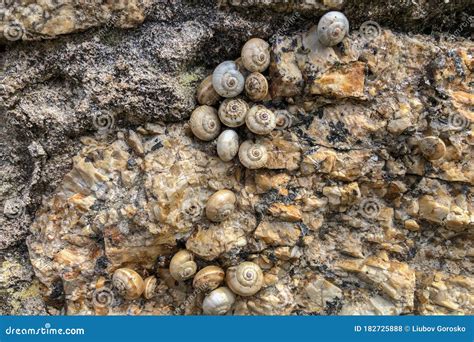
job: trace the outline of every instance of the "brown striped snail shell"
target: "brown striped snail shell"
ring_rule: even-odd
[[[220,286],[224,280],[225,276],[225,273],[223,269],[217,266],[212,265],[204,268],[199,271],[195,276],[193,280],[193,287],[199,289],[206,291],[213,290]]]
[[[242,296],[249,296],[253,295],[259,291],[262,287],[264,283],[264,278],[263,273],[260,267],[256,264],[252,262],[243,262],[237,266],[231,267],[227,270],[226,282],[230,289],[235,293]]]
[[[425,158],[429,160],[436,160],[441,158],[445,155],[446,151],[446,147],[444,142],[440,138],[433,136],[427,136],[420,140],[419,145],[420,150]]]
[[[175,280],[179,281],[183,281],[191,278],[196,273],[197,269],[197,265],[194,260],[194,255],[187,250],[181,250],[175,254],[172,258],[170,262],[169,270],[171,275]]]
[[[244,76],[240,72],[237,66],[234,61],[225,61],[217,66],[213,73],[212,78],[212,83],[215,91],[220,95],[227,98],[234,97],[238,95],[243,91],[245,82]]]
[[[143,295],[146,299],[150,299],[154,297],[156,294],[157,282],[157,278],[154,276],[150,276],[146,278],[144,282],[144,290]]]
[[[251,169],[257,169],[262,168],[265,166],[268,159],[268,154],[267,150],[264,145],[258,144],[248,140],[241,144],[239,151],[239,157],[240,161],[246,168]]]
[[[327,47],[334,46],[340,43],[349,32],[349,22],[347,18],[343,13],[336,11],[331,11],[322,16],[318,24],[317,31],[318,37],[321,44]]]
[[[192,112],[190,120],[190,127],[194,135],[201,140],[208,141],[212,140],[218,136],[220,132],[221,124],[218,117],[216,109],[207,105],[203,105],[198,107]]]
[[[246,124],[249,130],[255,134],[264,135],[269,134],[276,126],[276,120],[275,115],[272,111],[265,107],[261,105],[255,105],[248,111],[246,119]]]
[[[258,72],[254,72],[249,75],[246,79],[245,84],[245,90],[246,94],[251,100],[256,101],[260,101],[264,99],[268,94],[268,84],[267,80],[264,75]]]
[[[235,131],[228,129],[230,130],[224,130],[219,136],[217,140],[217,153],[220,159],[226,162],[231,160],[237,155],[239,148],[239,139],[237,134]]]
[[[232,307],[235,302],[235,295],[226,287],[221,287],[216,289],[211,292],[205,297],[202,305],[203,309],[203,313],[206,315],[223,315],[227,313]]]
[[[219,101],[220,97],[218,93],[214,90],[212,83],[212,75],[209,75],[201,82],[197,89],[196,96],[197,100],[199,104],[204,105],[213,106]]]
[[[242,99],[225,99],[221,104],[219,108],[218,114],[220,119],[223,124],[229,127],[237,127],[243,125],[245,121],[249,107],[246,101]]]
[[[219,222],[223,221],[229,217],[233,213],[235,209],[237,200],[235,195],[232,191],[224,189],[216,192],[209,198],[206,204],[206,215],[209,220],[215,222]]]
[[[261,72],[265,71],[268,67],[270,63],[270,59],[269,44],[265,41],[259,38],[253,38],[245,43],[241,51],[242,62],[246,69],[252,72]]]
[[[131,300],[136,299],[140,297],[144,290],[144,282],[141,276],[135,271],[131,269],[127,268],[120,268],[115,271],[113,275],[112,280],[114,286],[117,290],[120,295],[127,299]]]

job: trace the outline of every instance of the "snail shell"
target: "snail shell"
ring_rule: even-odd
[[[265,41],[261,39],[257,38],[252,38],[244,44],[241,52],[242,62],[246,69],[252,72],[262,72],[267,69],[270,63],[270,59],[269,44]]]
[[[231,267],[227,270],[226,280],[227,284],[232,291],[237,294],[243,296],[249,296],[253,295],[259,291],[262,287],[264,283],[264,278],[263,273],[260,267],[256,264],[252,262],[243,262],[237,266]]]
[[[251,169],[257,169],[261,168],[265,166],[268,159],[268,153],[266,148],[262,145],[253,142],[248,140],[241,144],[239,151],[239,157],[240,161],[246,168]]]
[[[154,276],[150,276],[146,278],[144,282],[144,290],[143,294],[146,299],[150,299],[154,297],[156,295],[157,281],[156,277]]]
[[[220,119],[224,125],[231,127],[237,127],[243,125],[245,121],[249,107],[246,101],[239,99],[225,99],[221,104],[219,108],[218,114]]]
[[[127,268],[119,268],[114,272],[112,280],[115,288],[116,288],[120,295],[127,299],[131,300],[136,299],[140,297],[144,290],[144,282],[141,276],[135,271],[131,269]]]
[[[236,132],[232,130],[224,130],[219,136],[217,140],[217,153],[220,159],[226,162],[232,160],[237,154],[239,150],[239,140],[238,136]]]
[[[170,262],[169,270],[171,275],[175,280],[179,281],[183,281],[193,277],[197,270],[197,265],[194,261],[194,255],[187,250],[181,250],[175,254],[172,258]]]
[[[317,31],[318,37],[321,44],[328,47],[330,46],[334,46],[340,43],[349,32],[349,22],[347,18],[343,13],[336,11],[331,11],[322,16],[318,24]]]
[[[248,111],[246,119],[246,124],[249,130],[255,134],[264,135],[269,134],[276,126],[276,119],[275,115],[272,111],[261,105],[255,105]]]
[[[232,214],[235,209],[236,203],[236,196],[232,191],[223,189],[216,192],[208,199],[206,206],[206,215],[208,219],[214,222],[220,222],[226,219]]]
[[[257,72],[253,72],[246,78],[245,85],[245,90],[246,94],[251,100],[256,101],[261,101],[267,96],[268,92],[268,84],[267,80],[263,74]]]
[[[226,287],[221,287],[216,289],[211,292],[205,297],[202,305],[203,309],[203,313],[207,315],[223,315],[227,313],[235,302],[235,295]]]
[[[218,136],[220,131],[221,125],[217,113],[216,109],[207,105],[203,105],[198,107],[192,112],[190,120],[190,127],[194,135],[201,140],[208,141],[212,140]]]
[[[213,290],[220,286],[220,284],[224,281],[225,273],[223,269],[217,266],[207,266],[198,272],[195,276],[193,280],[193,287],[204,290]]]
[[[199,104],[212,106],[214,105],[219,101],[220,97],[218,93],[214,90],[212,83],[212,75],[209,75],[201,82],[197,89],[196,97]]]
[[[446,147],[444,142],[440,138],[433,136],[427,136],[422,139],[419,143],[420,150],[426,159],[431,160],[436,160],[441,158],[445,155],[446,151]]]
[[[218,94],[222,96],[227,98],[236,96],[240,94],[244,88],[245,81],[244,77],[238,69],[237,65],[232,61],[225,61],[217,66],[213,73],[212,78],[212,83],[215,90]]]

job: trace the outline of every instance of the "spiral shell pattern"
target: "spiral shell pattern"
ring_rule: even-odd
[[[268,93],[268,84],[267,80],[263,74],[255,72],[249,75],[246,79],[245,86],[245,90],[246,94],[251,100],[256,101],[260,101],[264,99]]]
[[[264,282],[263,273],[259,266],[252,262],[243,262],[236,267],[232,267],[228,269],[226,279],[227,284],[232,291],[237,294],[243,296],[249,296],[253,295],[259,291],[262,287]]]
[[[194,135],[201,140],[208,141],[212,140],[218,136],[220,132],[221,126],[217,113],[216,109],[207,105],[203,105],[198,107],[192,112],[190,120],[190,127]]]
[[[133,300],[141,296],[144,290],[144,282],[141,276],[135,271],[131,269],[125,268],[120,268],[115,271],[113,275],[112,281],[114,286],[117,290],[120,295],[127,299]]]
[[[170,262],[169,270],[171,275],[175,280],[179,281],[183,281],[188,279],[192,277],[196,273],[197,269],[197,265],[194,261],[194,257],[192,253],[187,250],[181,250],[174,255]]]
[[[269,134],[276,126],[276,120],[275,115],[272,111],[261,105],[254,106],[248,111],[246,119],[246,124],[249,130],[255,134],[264,135]]]
[[[193,287],[206,291],[213,290],[220,286],[220,284],[224,281],[225,273],[223,269],[217,266],[210,265],[204,268],[198,272],[195,276],[193,280]]]
[[[221,96],[226,98],[233,97],[237,96],[243,91],[245,82],[244,76],[240,72],[235,62],[231,61],[225,61],[217,66],[213,73],[212,78],[212,82],[214,90]]]
[[[203,302],[203,313],[207,315],[223,315],[227,313],[232,307],[235,302],[235,295],[226,287],[221,287],[214,290],[208,294],[205,298]]]
[[[223,124],[229,127],[237,127],[243,125],[245,121],[249,107],[246,101],[242,99],[225,99],[221,104],[219,108],[218,113],[219,117]]]
[[[143,295],[146,299],[150,299],[154,297],[156,293],[157,284],[157,280],[155,276],[151,276],[147,278],[146,278],[144,282],[144,291]]]
[[[257,38],[252,38],[244,44],[241,52],[242,62],[245,68],[251,72],[261,72],[265,71],[268,67],[270,63],[270,59],[269,44],[265,41],[261,39]]]
[[[349,32],[349,21],[343,13],[336,11],[332,11],[325,14],[320,20],[318,24],[317,31],[318,37],[321,44],[328,47],[330,46],[334,46],[340,43]]]
[[[251,169],[257,169],[261,168],[265,166],[268,159],[268,153],[266,147],[260,144],[254,143],[248,140],[241,144],[239,151],[239,157],[240,161],[246,168]]]
[[[235,209],[237,200],[235,195],[232,191],[223,189],[216,192],[210,197],[206,205],[206,215],[209,220],[215,222],[219,222],[223,221],[229,217],[233,213]]]

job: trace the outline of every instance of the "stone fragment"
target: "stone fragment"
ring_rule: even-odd
[[[282,222],[276,222],[262,221],[257,227],[254,233],[255,237],[261,240],[267,244],[271,246],[293,246],[297,243],[299,239],[301,234],[300,230],[294,223]]]

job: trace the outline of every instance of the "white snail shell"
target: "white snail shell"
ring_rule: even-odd
[[[317,31],[318,37],[321,44],[328,47],[330,46],[334,46],[340,43],[349,32],[349,22],[347,18],[343,13],[336,11],[331,11],[322,16],[318,24]]]
[[[197,265],[194,261],[194,255],[187,250],[181,250],[174,255],[170,262],[169,270],[171,275],[175,280],[179,281],[183,281],[191,278],[196,273],[197,269]]]
[[[193,287],[206,291],[213,290],[220,286],[220,284],[224,281],[225,273],[223,269],[217,266],[212,265],[204,268],[198,272],[195,276],[193,280]]]
[[[114,272],[112,280],[114,287],[116,288],[120,295],[127,299],[131,300],[136,299],[140,297],[144,290],[144,282],[141,276],[135,271],[131,269],[127,268],[119,268]]]
[[[249,130],[255,134],[264,135],[269,134],[276,126],[276,119],[275,115],[272,111],[265,107],[261,105],[255,105],[248,111],[246,119],[246,124]]]
[[[242,99],[225,99],[221,104],[219,108],[218,115],[223,124],[229,127],[237,127],[243,125],[245,121],[249,107],[246,101]]]
[[[207,315],[223,315],[227,313],[232,307],[235,302],[235,295],[226,287],[221,287],[214,290],[207,295],[204,300],[202,305],[203,309],[203,313]]]
[[[257,169],[261,168],[265,166],[268,159],[268,154],[267,149],[263,145],[255,143],[249,140],[247,140],[240,145],[239,152],[239,157],[240,161],[246,168],[251,169]]]
[[[246,79],[245,84],[245,90],[246,94],[251,100],[256,101],[260,101],[264,99],[268,93],[268,84],[267,80],[264,75],[258,72],[254,72],[249,75]]]
[[[157,281],[156,277],[154,276],[150,276],[146,278],[144,282],[144,290],[143,295],[146,299],[150,299],[152,298],[156,295]]]
[[[215,91],[220,95],[227,98],[234,97],[238,95],[243,91],[245,82],[244,77],[238,69],[238,68],[234,61],[225,61],[217,66],[213,73],[212,78],[212,83]]]
[[[197,89],[196,96],[198,103],[202,105],[206,105],[213,106],[219,101],[220,97],[218,93],[214,90],[212,83],[212,75],[209,75],[201,82]]]
[[[242,62],[246,69],[252,72],[261,72],[265,71],[268,67],[270,63],[270,59],[269,44],[265,41],[261,39],[257,38],[252,38],[244,44],[241,52]]]
[[[263,273],[260,267],[255,263],[245,261],[247,262],[243,262],[237,266],[231,267],[227,270],[226,280],[227,284],[232,291],[237,294],[243,296],[249,296],[253,295],[259,291],[262,287],[264,283],[264,278]]]
[[[427,136],[422,139],[419,143],[420,150],[426,159],[431,160],[436,160],[441,158],[445,155],[446,151],[446,147],[444,142],[440,138],[433,136]]]
[[[239,150],[239,140],[238,136],[236,132],[232,130],[224,130],[219,136],[217,140],[217,153],[220,159],[226,162],[232,160],[237,154]]]
[[[220,222],[226,219],[232,214],[235,209],[236,203],[236,196],[232,191],[223,189],[216,192],[209,198],[206,204],[206,215],[209,220],[215,222]]]
[[[207,105],[203,105],[198,107],[192,112],[190,120],[190,127],[194,135],[201,140],[208,141],[212,140],[218,136],[220,131],[221,125],[217,113],[216,109]]]

